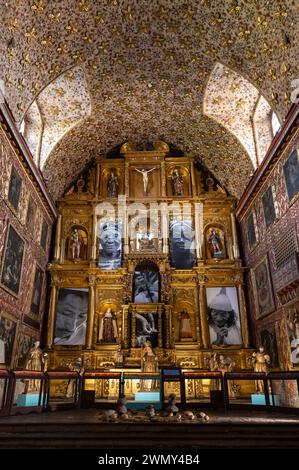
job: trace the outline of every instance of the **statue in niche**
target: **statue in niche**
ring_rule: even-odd
[[[107,185],[107,193],[108,197],[113,198],[117,197],[118,195],[118,188],[119,184],[118,183],[118,179],[117,175],[114,174],[113,170],[111,170],[108,180]]]
[[[207,236],[208,248],[212,258],[224,258],[224,248],[223,237],[220,231],[217,231],[214,227],[209,235]]]
[[[179,326],[179,339],[181,340],[192,339],[192,335],[191,320],[190,316],[187,311],[188,310],[183,310],[180,315]]]
[[[107,343],[115,343],[118,336],[117,322],[117,318],[116,315],[110,307],[109,307],[102,318],[100,318],[98,339],[100,342]]]
[[[82,257],[82,253],[84,245],[84,241],[77,228],[73,228],[71,236],[71,240],[72,258],[74,260],[78,260]]]
[[[144,343],[142,352],[141,357],[141,371],[147,373],[158,372],[159,369],[158,364],[158,358],[153,351],[151,342],[147,339]],[[154,379],[142,379],[141,382],[140,389],[143,391],[152,391],[158,388],[158,381]]]
[[[173,173],[171,178],[172,180],[172,191],[174,196],[182,196],[184,192],[183,182],[183,178],[182,176],[176,168]]]
[[[84,371],[83,363],[81,357],[78,357],[74,363],[69,363],[68,366],[70,370],[70,371],[74,371],[80,373],[78,374],[83,375]],[[67,387],[66,396],[66,398],[73,398],[75,394],[76,388],[76,379],[69,379]]]

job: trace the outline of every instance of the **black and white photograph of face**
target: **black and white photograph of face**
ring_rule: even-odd
[[[18,295],[20,287],[24,250],[24,242],[23,240],[14,229],[12,226],[9,226],[8,236],[7,241],[2,273],[1,280],[2,285],[3,285],[15,294]]]
[[[294,150],[284,166],[284,173],[286,184],[289,199],[291,200],[297,193],[299,190],[299,154],[298,150]]]
[[[235,287],[209,287],[206,289],[207,295],[208,319],[211,345],[227,345],[242,344],[242,337],[241,333],[239,309],[237,291]]]
[[[136,347],[143,347],[145,341],[149,340],[153,348],[158,347],[158,325],[157,323],[158,319],[156,314],[150,313],[136,313]]]
[[[138,303],[159,302],[159,273],[154,271],[136,271],[134,277],[134,302]]]
[[[59,290],[56,319],[54,345],[83,345],[85,344],[88,301],[88,288],[63,288]]]
[[[172,221],[170,224],[170,234],[171,256],[171,260],[172,266],[178,269],[191,269],[194,265],[195,261],[194,250],[194,243],[192,229],[192,222],[188,221]]]
[[[122,229],[121,222],[100,222],[98,226],[99,230],[98,234],[100,246],[99,247],[99,260],[98,264],[101,269],[116,269],[121,267]]]
[[[19,202],[20,194],[21,190],[22,180],[21,178],[14,167],[13,166],[12,170],[9,187],[8,198],[9,201],[16,210],[17,210]]]

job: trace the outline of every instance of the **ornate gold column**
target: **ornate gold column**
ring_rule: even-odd
[[[192,191],[192,195],[193,197],[197,196],[197,192],[195,176],[194,171],[194,165],[192,161],[190,165],[191,167],[191,177]]]
[[[250,347],[249,340],[249,336],[247,319],[246,306],[244,294],[244,286],[240,284],[239,286],[238,284],[238,292],[240,307],[241,325],[242,331],[243,343],[245,347]]]
[[[168,254],[169,250],[168,240],[169,238],[168,216],[168,207],[167,203],[163,202],[161,205],[161,217],[162,227],[163,247],[163,253]]]
[[[198,259],[202,259],[203,257],[202,251],[203,237],[203,205],[200,203],[196,202],[194,205],[195,230],[195,238],[196,258]]]
[[[165,305],[165,310],[166,328],[166,347],[168,350],[171,346],[171,323],[170,312],[171,306],[169,305]]]
[[[158,343],[159,348],[162,348],[163,346],[162,328],[162,305],[159,305],[158,308],[158,330],[159,334]]]
[[[195,340],[197,341],[200,347],[201,347],[202,341],[201,342],[200,329],[201,329],[199,315],[195,315],[196,336]],[[199,289],[198,285],[197,285],[194,290],[195,290],[195,301],[196,309],[199,313],[201,310],[199,304],[199,294],[198,289]]]
[[[123,346],[126,350],[127,349],[130,347],[129,342],[129,327],[128,323],[129,311],[129,306],[127,305],[123,305],[122,307],[123,311],[122,316],[122,340]]]
[[[60,238],[61,240],[61,228],[62,216],[59,214],[57,218],[56,230],[55,239],[54,259],[56,261],[58,261],[60,257],[61,243]]]
[[[89,298],[88,307],[87,324],[86,345],[86,349],[92,349],[93,339],[94,320],[95,314],[95,276],[89,276]]]
[[[199,283],[199,311],[201,328],[202,336],[202,340],[203,348],[207,349],[210,345],[210,340],[208,323],[207,316],[206,295],[206,290],[205,286],[201,283]],[[200,278],[200,282],[202,282],[201,280]]]
[[[136,347],[136,307],[132,307],[132,329],[131,333],[132,339],[132,347]]]
[[[239,260],[240,256],[238,242],[237,231],[236,226],[236,222],[235,213],[233,212],[231,212],[231,225],[232,229],[233,245],[233,250],[234,258]]]
[[[95,181],[95,195],[96,197],[100,197],[102,192],[102,188],[100,186],[99,188],[100,178],[100,164],[98,163],[96,164]]]
[[[165,166],[165,162],[163,160],[161,163],[161,193],[162,197],[165,197],[166,195],[166,187],[167,183],[166,178]]]
[[[123,250],[124,254],[128,254],[129,252],[129,248],[128,229],[128,225],[126,205],[126,196],[121,194],[118,198],[118,216],[119,218],[122,222],[122,234],[124,242],[123,245]]]
[[[54,282],[52,278],[51,289],[50,299],[49,306],[49,313],[47,327],[47,348],[51,349],[53,346],[54,331],[55,323],[55,317],[57,298],[58,291],[58,287]]]
[[[96,212],[93,212],[92,217],[92,231],[91,250],[91,259],[92,261],[96,261],[97,257],[97,217],[95,213]],[[93,211],[95,211],[95,207],[94,206]]]
[[[125,190],[124,192],[127,197],[131,196],[129,194],[129,162],[125,162]]]

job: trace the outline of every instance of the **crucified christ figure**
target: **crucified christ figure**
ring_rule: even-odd
[[[143,180],[144,191],[144,195],[147,195],[148,179],[148,173],[149,173],[157,168],[155,167],[152,168],[148,170],[144,169],[139,169],[135,168],[136,171],[142,174]]]

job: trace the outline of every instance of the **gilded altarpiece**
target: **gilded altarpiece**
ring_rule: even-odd
[[[208,369],[211,356],[216,352],[233,358],[236,370],[249,368],[249,358],[252,353],[249,343],[246,308],[244,297],[243,270],[240,258],[234,213],[235,199],[227,195],[210,174],[197,165],[191,157],[173,157],[167,144],[158,141],[150,151],[137,150],[130,142],[123,145],[117,158],[98,157],[93,167],[83,173],[58,202],[59,217],[57,223],[54,258],[48,268],[52,282],[49,312],[47,345],[50,358],[50,368],[64,368],[81,355],[86,369],[140,369],[142,349],[146,341],[150,341],[158,358],[159,367],[176,365],[184,369]],[[220,320],[212,313],[216,310],[225,314]],[[189,390],[196,390],[190,382]]]

